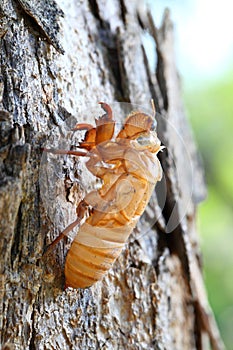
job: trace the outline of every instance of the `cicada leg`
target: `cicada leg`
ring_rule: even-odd
[[[84,217],[88,204],[84,201],[86,200],[82,200],[79,204],[76,210],[77,215],[77,219],[65,228],[59,235],[46,249],[45,254],[46,254],[52,250],[57,243],[61,241],[64,237],[67,237],[68,233],[73,230],[74,227],[80,224],[81,221]]]
[[[95,128],[90,124],[84,123],[83,123],[78,123],[72,130],[72,131],[85,130],[90,130]]]
[[[65,154],[77,156],[87,156],[87,152],[77,151],[72,150],[56,149],[58,150],[54,149],[43,148],[42,150],[46,152],[56,154],[60,154],[64,155]]]
[[[112,139],[114,133],[115,127],[115,121],[113,120],[112,111],[111,107],[106,103],[102,102],[98,102],[101,106],[101,107],[106,113],[100,117],[101,118],[95,120],[96,124],[96,136],[95,141],[96,145],[101,144],[101,143]]]

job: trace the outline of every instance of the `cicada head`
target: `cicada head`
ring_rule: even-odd
[[[157,136],[156,129],[157,123],[155,118],[151,116],[144,113],[138,111],[134,111],[127,117],[122,129],[119,133],[117,137],[123,139],[131,140],[131,143],[135,149],[143,151],[143,150],[147,150],[153,153],[157,153],[161,148],[161,143]]]
[[[134,148],[141,151],[146,150],[151,151],[149,152],[155,153],[159,152],[163,147],[161,147],[161,143],[157,136],[157,133],[154,131],[149,131],[151,132],[141,133],[133,142]]]

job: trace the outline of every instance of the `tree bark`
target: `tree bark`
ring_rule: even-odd
[[[90,0],[76,1],[48,0],[44,1],[12,0],[3,0],[0,5],[1,66],[0,95],[0,133],[1,137],[0,162],[1,269],[0,306],[1,343],[3,349],[206,349],[209,342],[214,350],[223,348],[215,322],[208,304],[201,271],[201,259],[195,222],[197,205],[205,196],[203,176],[190,128],[186,120],[181,98],[180,83],[175,64],[173,49],[173,27],[167,11],[160,29],[156,28],[151,15],[135,2]],[[104,279],[86,290],[64,289],[64,263],[69,244],[61,243],[49,255],[43,255],[44,249],[75,217],[76,205],[95,181],[88,174],[82,162],[72,157],[42,156],[42,148],[46,142],[56,148],[69,147],[75,142],[69,131],[77,121],[90,123],[101,114],[97,102],[103,100],[111,105],[115,101],[148,106],[153,97],[157,110],[158,134],[166,148],[160,157],[165,179],[158,185],[146,210],[120,256]],[[157,60],[155,72],[150,66],[148,55],[142,42],[146,30],[155,46]],[[123,104],[116,104],[117,123],[125,119]],[[164,187],[167,193],[163,203],[161,197]]]

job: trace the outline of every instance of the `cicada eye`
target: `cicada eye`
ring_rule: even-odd
[[[146,146],[150,144],[150,136],[146,135],[141,135],[143,136],[139,136],[137,139],[137,142],[142,146]]]
[[[154,119],[152,124],[151,127],[151,131],[155,131],[157,127],[157,123],[156,119]]]

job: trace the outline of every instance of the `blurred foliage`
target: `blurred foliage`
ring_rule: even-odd
[[[210,302],[215,314],[224,341],[228,350],[233,350],[233,150],[233,72],[228,72],[227,76],[218,81],[210,83],[202,83],[199,87],[185,93],[185,99],[186,105],[194,131],[195,135],[203,160],[208,188],[208,198],[199,207],[199,215],[198,219],[201,242],[204,259],[204,273]]]

